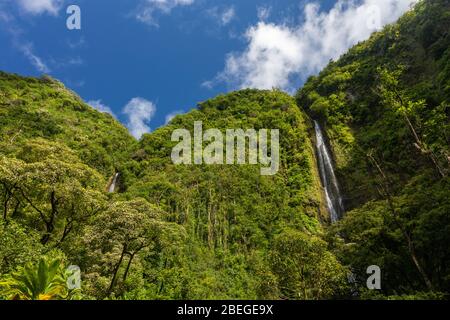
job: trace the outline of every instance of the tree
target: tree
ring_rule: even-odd
[[[25,160],[4,157],[0,157],[0,184],[3,190],[3,217],[6,221],[10,215],[16,215],[20,210],[31,226],[39,230],[42,234],[41,240],[42,244],[47,244],[52,239],[55,245],[60,245],[72,231],[77,230],[87,219],[100,211],[104,205],[104,196],[100,191],[105,185],[104,180],[96,171],[80,162],[70,149],[59,144],[41,139],[32,140],[23,147],[18,156]]]
[[[346,290],[347,282],[347,271],[338,261],[332,253],[328,251],[326,242],[315,236],[306,234],[295,230],[287,229],[280,234],[275,238],[270,257],[273,273],[278,277],[278,285],[283,298],[294,299],[324,299],[339,295]]]
[[[161,211],[143,199],[136,199],[129,201],[121,201],[113,203],[109,208],[95,218],[85,237],[86,241],[93,250],[94,259],[100,259],[96,264],[102,269],[106,267],[106,275],[110,275],[109,285],[104,294],[108,296],[112,294],[117,283],[120,271],[122,271],[122,283],[125,282],[129,273],[133,262],[137,255],[145,251],[151,250],[156,243],[161,234],[164,224],[161,220]]]
[[[43,247],[39,241],[39,233],[31,229],[26,228],[15,221],[11,221],[7,222],[0,220],[0,274],[4,274],[9,272],[19,265],[24,265],[29,262],[33,262],[37,261],[43,250]]]
[[[412,232],[405,227],[408,223],[401,220],[396,208],[393,195],[391,189],[391,183],[381,166],[370,152],[367,156],[372,164],[376,169],[380,177],[381,181],[378,188],[380,195],[386,198],[387,200],[389,211],[392,216],[394,222],[401,231],[407,244],[408,251],[411,258],[417,270],[423,279],[428,289],[430,292],[433,288],[432,284],[422,265],[416,252],[415,245],[412,236]]]
[[[446,172],[440,163],[439,159],[425,141],[413,121],[414,118],[419,118],[417,112],[425,107],[425,100],[416,101],[412,101],[400,87],[398,79],[402,72],[402,68],[394,72],[391,72],[386,69],[379,68],[378,70],[380,78],[380,93],[384,102],[392,108],[394,112],[403,118],[409,129],[414,140],[414,147],[430,159],[441,177],[446,177]],[[446,163],[450,162],[447,156]]]

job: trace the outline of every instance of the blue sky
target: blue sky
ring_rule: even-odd
[[[371,33],[394,21],[409,8],[413,0],[369,0],[341,1],[329,0],[317,2],[302,0],[116,0],[0,0],[0,70],[26,75],[39,76],[45,72],[60,80],[96,108],[113,113],[137,137],[164,124],[171,115],[188,111],[201,101],[232,90],[246,87],[265,88],[277,87],[293,93],[309,75],[316,73],[331,59],[335,59],[352,45],[369,37]],[[81,8],[81,30],[68,30],[66,26],[66,9],[72,3]]]

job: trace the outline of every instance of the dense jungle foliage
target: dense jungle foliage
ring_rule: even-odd
[[[449,122],[450,100],[450,2],[440,1],[420,1],[416,7],[401,18],[398,23],[388,26],[381,32],[373,34],[369,40],[354,47],[337,61],[333,62],[317,76],[311,78],[296,94],[297,103],[313,117],[321,120],[325,126],[335,158],[338,177],[345,195],[345,206],[348,211],[343,219],[329,230],[329,242],[341,262],[350,267],[361,283],[366,277],[367,262],[371,261],[383,270],[383,293],[387,295],[408,294],[423,291],[439,291],[448,293],[450,286],[450,182],[448,177],[450,158],[450,126]]]
[[[218,97],[200,104],[198,110],[176,118],[167,126],[134,142],[123,128],[110,116],[92,110],[58,83],[47,78],[32,80],[2,73],[2,153],[0,171],[2,209],[1,236],[1,273],[6,274],[4,298],[25,296],[11,285],[21,272],[30,278],[31,264],[48,266],[56,261],[79,266],[83,273],[83,291],[71,297],[143,299],[204,298],[331,298],[346,285],[346,270],[327,248],[319,218],[326,221],[326,211],[321,204],[320,182],[315,169],[313,147],[307,133],[307,117],[296,105],[293,98],[279,91],[245,90]],[[172,164],[171,151],[176,142],[171,142],[171,132],[177,128],[193,129],[193,121],[203,120],[203,128],[279,128],[281,140],[281,168],[276,176],[261,176],[259,166],[249,165],[182,166]],[[120,173],[117,192],[109,195],[106,191],[116,170]],[[304,262],[283,259],[291,255],[299,256]]]
[[[356,46],[307,82],[294,98],[278,90],[240,90],[200,103],[194,111],[176,117],[167,125],[137,141],[110,115],[95,111],[59,82],[47,76],[35,79],[0,72],[0,299],[431,299],[448,298],[450,287],[450,185],[449,181],[450,21],[450,3],[444,0],[424,0],[399,20]],[[172,148],[178,143],[171,141],[172,132],[179,127],[193,132],[194,121],[202,121],[204,128],[280,129],[280,169],[275,176],[261,176],[259,165],[174,165],[171,159]],[[318,119],[325,128],[345,200],[346,213],[338,223],[330,224],[316,162],[314,130],[311,119]],[[367,268],[377,264],[382,270],[382,290],[371,291],[366,288]],[[74,275],[66,270],[69,265],[80,266],[82,287],[72,290],[66,283]],[[108,193],[115,173],[119,173],[115,192]]]

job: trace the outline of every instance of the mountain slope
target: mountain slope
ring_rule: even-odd
[[[320,222],[329,220],[322,202],[320,183],[314,161],[313,148],[308,135],[309,121],[290,96],[279,91],[242,90],[200,103],[198,109],[174,119],[169,125],[143,137],[137,144],[123,127],[108,115],[99,113],[83,103],[78,97],[50,78],[34,79],[1,73],[1,113],[0,198],[3,210],[0,226],[0,273],[9,273],[27,262],[35,263],[41,258],[50,259],[55,256],[82,269],[84,277],[83,295],[100,299],[111,296],[129,299],[294,298],[329,298],[340,295],[346,287],[346,271],[327,248]],[[173,130],[184,128],[192,132],[195,121],[203,121],[203,129],[216,128],[225,133],[225,129],[280,129],[280,169],[275,176],[261,176],[261,165],[173,165],[171,152],[176,143],[170,140]],[[116,169],[120,172],[120,192],[106,195],[106,180]],[[17,244],[9,242],[10,237],[16,238]],[[309,270],[304,275],[298,270]]]
[[[97,112],[83,102],[80,98],[57,81],[49,77],[43,77],[39,79],[22,77],[15,75],[0,72],[0,140],[2,144],[1,152],[6,154],[14,151],[16,147],[31,138],[42,138],[63,143],[75,151],[84,162],[100,172],[106,177],[111,176],[129,152],[134,140],[123,126],[109,115]]]
[[[450,252],[448,247],[450,224],[449,182],[450,128],[449,122],[450,84],[450,5],[448,1],[420,1],[414,9],[403,16],[398,22],[373,35],[369,40],[357,45],[337,61],[333,62],[316,77],[312,77],[295,95],[299,106],[306,109],[311,116],[321,120],[326,127],[330,144],[334,152],[338,176],[345,195],[345,206],[349,211],[346,217],[333,231],[344,235],[345,240],[353,246],[337,248],[346,264],[351,265],[362,285],[366,276],[365,271],[369,262],[380,266],[384,273],[384,294],[404,293],[413,290],[446,290],[449,286],[449,264]]]
[[[139,148],[132,157],[136,160],[129,163],[126,175],[135,174],[134,182],[130,183],[126,197],[137,196],[157,204],[168,213],[170,221],[183,225],[188,233],[183,261],[176,261],[185,273],[179,275],[186,283],[185,293],[187,298],[261,298],[330,297],[337,293],[340,287],[345,287],[345,271],[326,248],[326,244],[320,238],[322,230],[319,220],[329,220],[322,204],[320,185],[314,162],[313,149],[307,131],[310,124],[303,112],[299,111],[291,97],[279,91],[242,90],[218,97],[199,104],[198,110],[176,117],[169,125],[143,137]],[[210,128],[217,128],[224,133],[226,129],[280,129],[281,167],[275,176],[261,176],[259,165],[174,165],[170,157],[175,142],[171,142],[171,134],[175,129],[184,128],[192,133],[194,121],[202,121],[204,131]],[[296,270],[301,267],[313,270],[318,265],[324,266],[322,271],[303,278],[299,277]],[[173,288],[173,279],[166,279],[166,284],[160,294],[167,295]],[[314,257],[303,251],[307,248],[323,252],[323,256]],[[325,284],[318,281],[333,273],[337,276]],[[298,261],[287,259],[290,255],[298,255]]]

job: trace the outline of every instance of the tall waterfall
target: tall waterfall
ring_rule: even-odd
[[[119,173],[116,173],[113,178],[108,190],[109,193],[113,193],[115,190]]]
[[[332,223],[337,222],[341,218],[344,211],[343,201],[337,179],[334,170],[331,156],[324,139],[323,133],[319,123],[314,121],[316,137],[316,143],[318,163],[321,179],[325,194],[327,205]]]

